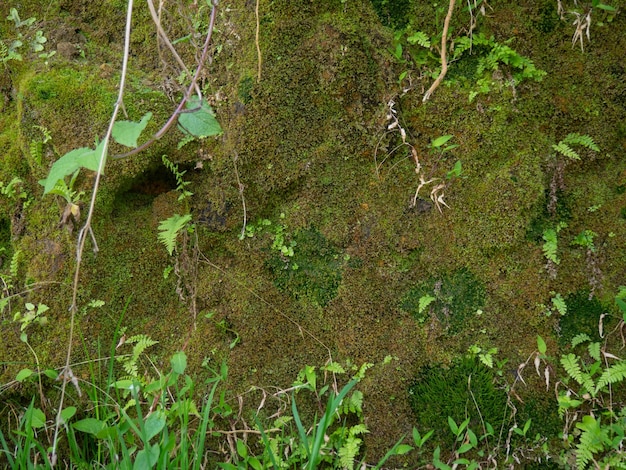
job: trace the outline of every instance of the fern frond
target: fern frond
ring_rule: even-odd
[[[575,354],[571,353],[561,358],[561,363],[568,375],[580,385],[584,387],[588,392],[594,394],[595,388],[592,377],[587,373],[582,371],[578,362],[578,358]]]
[[[557,234],[556,230],[552,229],[546,229],[543,233],[543,238],[545,242],[542,247],[544,255],[548,260],[558,265],[560,262],[557,255]]]
[[[613,384],[624,381],[626,378],[626,361],[620,361],[606,369],[602,374],[598,380],[596,388],[596,393],[604,387],[609,384]]]
[[[588,352],[591,358],[592,358],[597,361],[600,361],[600,343],[596,342],[593,342],[588,345]]]
[[[565,142],[561,141],[556,145],[552,145],[552,148],[556,151],[569,158],[576,160],[580,160],[580,157],[577,152],[576,152],[568,145]]]
[[[429,48],[431,45],[430,39],[423,31],[418,31],[407,37],[407,42],[412,45],[417,44],[425,48]]]
[[[580,344],[581,344],[587,341],[590,341],[591,339],[588,335],[584,333],[581,333],[572,338],[571,343],[571,347],[574,348]]]
[[[20,256],[21,258],[22,250],[17,249],[14,253],[11,259],[10,266],[10,274],[12,278],[17,278],[18,275]]]
[[[357,455],[360,449],[362,441],[361,439],[353,436],[349,436],[342,447],[339,450],[338,455],[339,453],[340,464],[343,469],[352,470],[354,469],[354,462]]]
[[[580,437],[579,443],[577,445],[577,451],[576,460],[578,468],[582,470],[586,469],[589,462],[593,460],[593,454],[604,451],[604,445],[608,440],[608,435],[607,430],[598,423],[593,416],[587,415],[583,417],[582,421],[575,426],[583,431]]]
[[[599,152],[600,150],[598,146],[590,136],[586,134],[582,135],[577,133],[569,133],[561,142],[566,144],[573,145],[580,145],[594,151]]]
[[[165,246],[170,256],[173,254],[178,234],[183,227],[191,220],[191,215],[187,214],[182,216],[178,214],[174,214],[173,216],[160,222],[158,229],[160,232],[158,236],[159,241]]]

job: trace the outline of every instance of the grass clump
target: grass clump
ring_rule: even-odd
[[[493,371],[481,363],[476,358],[464,357],[448,368],[440,366],[428,366],[419,373],[409,389],[410,405],[417,417],[417,429],[434,429],[435,441],[453,444],[453,438],[445,427],[440,425],[449,416],[458,423],[470,418],[469,428],[481,429],[488,424],[497,432],[503,424],[507,406],[507,397],[505,391],[496,387]]]

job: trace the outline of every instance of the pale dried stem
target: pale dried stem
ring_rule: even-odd
[[[440,74],[430,87],[425,94],[423,98],[423,102],[426,102],[430,97],[443,80],[447,72],[448,65],[447,60],[447,36],[449,25],[453,12],[455,4],[455,0],[450,0],[448,12],[445,19],[444,24],[442,36],[441,49],[441,57],[442,69]]]

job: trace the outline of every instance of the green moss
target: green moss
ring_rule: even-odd
[[[493,372],[476,359],[467,357],[459,359],[448,368],[435,365],[424,368],[417,376],[409,389],[409,401],[416,416],[417,428],[422,431],[434,430],[434,441],[453,445],[454,439],[447,425],[447,417],[452,417],[458,425],[470,416],[469,427],[478,433],[483,427],[483,422],[488,423],[495,429],[500,429],[507,411],[507,399],[505,391],[495,385]]]
[[[565,348],[569,345],[573,337],[581,333],[587,333],[595,342],[600,340],[598,328],[600,317],[606,310],[602,303],[595,297],[589,299],[589,291],[583,291],[576,292],[565,297],[565,302],[567,306],[567,314],[559,318],[559,344]]]
[[[268,264],[274,276],[274,283],[278,288],[291,294],[294,298],[310,302],[316,305],[325,306],[336,297],[342,277],[342,268],[344,260],[338,249],[334,246],[318,231],[313,228],[297,231],[293,239],[295,243],[293,257],[287,257],[274,250]]]
[[[405,27],[409,20],[408,16],[410,0],[370,0],[382,23],[387,26],[397,29],[401,29]]]
[[[400,303],[400,308],[413,316],[422,323],[431,311],[439,321],[449,329],[450,333],[454,334],[460,332],[467,324],[468,319],[478,310],[484,307],[486,296],[485,288],[482,282],[470,271],[466,267],[448,274],[438,277],[434,277],[417,285],[405,293]],[[434,301],[423,312],[419,313],[419,299],[426,295],[435,297]]]

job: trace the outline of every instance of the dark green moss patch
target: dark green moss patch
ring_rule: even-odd
[[[413,316],[417,320],[421,322],[425,320],[429,313],[435,315],[440,322],[449,328],[450,333],[457,333],[463,329],[469,317],[484,306],[486,298],[485,288],[482,282],[470,271],[466,267],[439,277],[434,277],[424,282],[420,283],[405,294],[400,302],[400,308]],[[419,310],[419,300],[425,296],[431,296],[435,298],[420,314]]]
[[[313,228],[309,228],[298,232],[292,239],[295,243],[293,256],[288,257],[277,251],[273,251],[268,264],[274,276],[274,284],[281,290],[289,293],[295,298],[308,301],[321,306],[325,306],[335,297],[342,278],[341,272],[344,260],[338,249],[331,244],[320,232]]]
[[[447,417],[451,417],[458,424],[470,417],[469,427],[476,431],[482,429],[482,421],[489,424],[495,429],[499,429],[503,422],[507,405],[506,393],[495,385],[493,372],[476,359],[467,357],[461,359],[449,368],[438,366],[429,366],[420,371],[409,391],[410,404],[417,418],[417,428],[421,431],[434,430],[433,441],[453,443],[453,437],[446,424]]]
[[[567,306],[567,313],[559,319],[559,342],[562,346],[566,346],[570,344],[572,338],[578,334],[585,333],[591,337],[593,341],[600,341],[598,328],[600,316],[607,310],[596,297],[589,299],[589,291],[583,290],[574,293],[564,298]]]

